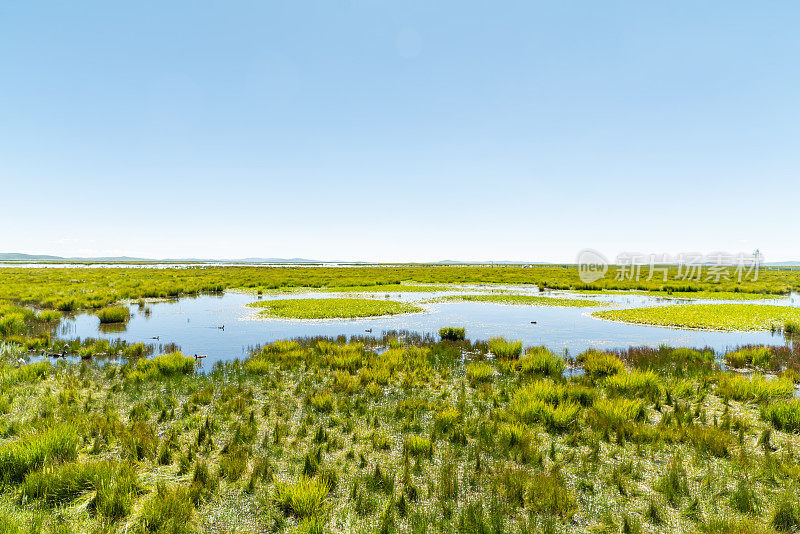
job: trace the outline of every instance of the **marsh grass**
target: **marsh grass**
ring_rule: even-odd
[[[684,304],[686,305],[663,306],[616,310],[596,311],[591,316],[604,319],[659,326],[729,331],[740,330],[744,331],[755,330],[766,331],[778,329],[787,322],[800,322],[800,309],[784,306],[748,304]]]
[[[660,295],[688,293],[704,296],[700,291],[714,293],[729,292],[735,295],[757,293],[764,295],[783,294],[800,289],[800,269],[762,268],[758,280],[730,281],[686,281],[679,284],[664,284],[659,277],[647,281],[648,269],[643,267],[641,280],[616,280],[617,266],[611,266],[607,277],[592,284],[583,283],[576,268],[563,265],[503,266],[468,265],[464,266],[419,265],[350,267],[345,270],[337,267],[318,267],[307,269],[286,266],[267,269],[256,267],[229,267],[142,269],[94,269],[77,264],[72,268],[47,269],[6,267],[0,273],[0,299],[33,304],[64,311],[99,308],[125,299],[160,298],[183,295],[216,294],[230,288],[265,291],[316,288],[324,290],[345,290],[359,287],[392,293],[409,284],[404,290],[447,284],[524,284],[533,287],[569,290],[624,290],[655,291]],[[670,267],[669,277],[676,277],[677,267]]]
[[[652,371],[632,371],[630,372],[621,372],[608,377],[604,383],[606,390],[610,396],[623,396],[631,398],[646,399],[653,403],[661,397],[664,386],[663,382],[659,375]]]
[[[590,299],[575,299],[545,296],[502,294],[480,295],[462,294],[435,298],[427,302],[437,303],[458,302],[479,302],[506,305],[527,306],[581,307],[598,307],[611,305],[612,303]]]
[[[179,532],[208,531],[334,532],[345,527],[355,532],[476,532],[721,532],[746,524],[733,520],[748,515],[745,532],[792,528],[796,509],[780,501],[781,492],[795,487],[800,446],[795,401],[785,395],[791,380],[720,372],[709,350],[659,348],[588,352],[578,357],[585,371],[563,376],[566,360],[539,346],[511,358],[487,358],[489,343],[439,341],[405,333],[388,333],[380,338],[296,339],[254,348],[247,360],[219,363],[206,374],[196,372],[190,359],[170,353],[152,358],[139,357],[120,367],[98,361],[19,365],[17,352],[4,350],[0,362],[0,472],[17,472],[0,489],[0,510],[25,532],[52,531],[54,525],[66,525],[75,532]],[[794,347],[772,348],[771,368],[796,369]],[[59,440],[43,437],[60,425],[68,430],[75,448],[44,444]],[[69,350],[106,350],[102,343],[83,341]]]
[[[281,482],[276,483],[275,487],[274,500],[277,505],[285,514],[294,516],[302,519],[306,518],[317,517],[325,511],[326,502],[330,489],[325,481],[303,477],[293,483]]]
[[[800,336],[800,320],[786,320],[783,325],[783,332],[790,336]]]
[[[61,425],[46,429],[39,433],[23,437],[13,442],[0,446],[0,475],[4,484],[16,484],[22,482],[26,474],[40,468],[47,462],[53,463],[73,461],[77,458],[78,438],[75,430],[66,425]]]
[[[129,464],[118,464],[105,460],[87,463],[69,463],[46,467],[41,471],[29,473],[20,487],[20,499],[24,502],[40,500],[51,506],[67,503],[84,494],[93,493],[90,502],[90,508],[102,516],[113,521],[126,516],[130,513],[135,498],[144,491],[135,468]]]
[[[751,366],[763,368],[768,368],[772,360],[772,352],[769,347],[747,347],[734,351],[730,351],[725,354],[725,361],[728,366],[735,368],[741,368],[747,366]]]
[[[466,366],[466,377],[473,383],[487,382],[492,380],[495,372],[493,367],[487,363],[475,362],[476,363],[471,363]]]
[[[625,367],[623,363],[618,357],[611,353],[594,350],[590,350],[578,356],[577,361],[582,364],[584,370],[588,376],[594,379],[599,379],[614,375],[623,371]]]
[[[424,310],[417,306],[396,301],[368,299],[346,298],[327,298],[313,299],[299,298],[297,299],[281,299],[260,301],[249,304],[249,306],[262,309],[259,315],[263,317],[305,319],[351,318],[380,316],[422,312]]]
[[[158,483],[156,491],[150,498],[146,500],[139,515],[137,526],[139,532],[155,534],[159,533],[180,534],[188,534],[196,532],[194,521],[194,508],[189,497],[189,492],[186,488],[178,486],[172,487],[164,483]]]
[[[772,403],[762,408],[761,413],[762,419],[766,420],[776,429],[788,432],[800,432],[800,399],[791,399],[793,400]]]
[[[123,367],[122,371],[125,376],[134,380],[140,380],[161,377],[172,377],[191,374],[195,372],[195,362],[192,357],[186,356],[179,352],[171,352],[173,353],[164,354],[150,359],[142,358],[130,362]]]
[[[522,341],[508,341],[503,337],[489,338],[489,349],[495,357],[503,359],[518,359],[522,351]]]
[[[520,358],[519,363],[519,368],[521,372],[532,375],[548,377],[555,379],[562,377],[564,371],[566,366],[564,359],[556,355],[544,347],[531,347],[526,350],[524,357]]]
[[[123,323],[128,321],[130,317],[130,313],[127,307],[121,306],[104,307],[96,312],[96,314],[99,319],[101,324]]]
[[[455,341],[460,341],[464,340],[466,336],[466,332],[465,328],[461,327],[454,327],[443,327],[439,329],[439,334],[442,340]]]
[[[779,379],[769,380],[758,374],[749,377],[737,375],[725,374],[720,379],[717,385],[716,392],[719,396],[740,401],[761,401],[791,397],[794,391],[794,385],[790,380]]]

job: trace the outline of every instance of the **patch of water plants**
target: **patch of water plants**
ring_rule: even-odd
[[[530,295],[500,294],[480,295],[462,294],[464,295],[456,295],[440,297],[434,299],[430,299],[424,302],[436,303],[457,302],[481,302],[508,305],[541,306],[586,307],[592,307],[611,306],[611,303],[592,299],[574,299],[557,297]]]
[[[573,291],[579,294],[596,295],[633,295],[650,296],[660,298],[670,298],[692,300],[728,300],[737,301],[760,300],[779,299],[783,295],[777,294],[753,293],[738,291],[724,291],[704,290],[698,289],[690,291],[687,290],[677,291],[668,288],[660,290],[595,290]]]
[[[287,299],[265,300],[252,303],[247,306],[260,309],[259,316],[269,318],[316,319],[369,317],[422,312],[423,308],[410,304],[388,300],[349,298],[297,298],[295,299]]]
[[[741,330],[783,331],[787,324],[790,331],[800,320],[800,308],[783,306],[748,304],[688,304],[684,305],[663,306],[593,312],[592,316],[603,319],[667,327],[691,328],[728,331]]]
[[[800,529],[800,401],[793,397],[800,372],[800,346],[742,347],[721,355],[705,349],[658,347],[616,351],[590,350],[573,358],[503,337],[473,342],[459,326],[443,327],[440,341],[408,333],[388,333],[380,338],[309,338],[281,341],[253,349],[246,359],[217,364],[208,374],[197,373],[194,360],[171,348],[154,356],[106,341],[89,359],[29,361],[23,342],[29,336],[15,319],[0,348],[0,532],[167,532],[174,533],[223,532],[527,533],[538,532],[685,532],[788,533]],[[44,321],[33,314],[21,319],[26,328]],[[69,350],[98,345],[97,340],[82,340]],[[110,352],[124,357],[119,365],[109,362]],[[746,371],[724,371],[720,362]]]

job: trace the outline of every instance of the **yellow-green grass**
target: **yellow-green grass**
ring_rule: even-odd
[[[591,315],[596,318],[655,326],[730,331],[780,330],[787,320],[800,320],[800,309],[782,306],[746,304],[689,304],[681,305],[598,311]]]
[[[756,293],[737,291],[724,291],[708,290],[686,291],[656,290],[628,290],[611,289],[607,290],[572,290],[565,293],[574,293],[584,295],[592,295],[623,296],[627,295],[650,296],[658,298],[667,298],[697,300],[726,300],[741,301],[754,300],[777,299],[785,297],[785,295],[776,294]]]
[[[261,301],[249,304],[249,306],[261,309],[259,316],[271,318],[313,319],[370,317],[420,312],[424,309],[414,305],[388,300],[344,298],[304,299],[282,299]]]
[[[754,300],[775,299],[782,298],[782,295],[774,295],[754,293],[723,291],[669,291],[665,292],[659,291],[645,291],[640,294],[657,297],[666,298],[701,300],[724,300],[741,301]]]
[[[612,305],[612,303],[603,301],[586,299],[574,299],[555,297],[549,297],[533,295],[493,294],[489,295],[457,295],[441,297],[427,301],[439,303],[444,302],[482,302],[498,304],[511,305],[542,306],[573,307],[599,307]]]
[[[241,292],[273,295],[284,294],[325,293],[341,293],[345,294],[358,293],[377,293],[381,294],[404,293],[423,293],[444,292],[461,290],[464,288],[454,285],[428,285],[409,283],[378,284],[365,284],[346,286],[338,286],[322,287],[304,286],[273,288],[269,287],[252,287],[240,290]]]
[[[587,352],[579,357],[587,373],[562,376],[563,361],[543,347],[532,347],[519,359],[488,360],[488,343],[411,338],[385,352],[386,339],[295,339],[254,348],[246,361],[221,362],[209,374],[195,373],[175,355],[117,367],[93,360],[30,368],[0,355],[0,368],[18,375],[0,390],[0,532],[173,532],[379,532],[449,534],[456,532],[773,532],[771,524],[789,533],[795,528],[800,409],[785,381],[743,377],[708,366],[684,374],[688,358],[707,359],[699,350],[659,348],[657,353],[675,363],[644,367],[656,352]],[[715,529],[720,519],[747,516],[748,530]],[[794,370],[800,366],[794,356],[785,361]]]
[[[121,306],[113,306],[100,309],[96,314],[100,320],[101,323],[106,324],[127,322],[130,317],[130,313],[127,307]]]
[[[128,299],[173,297],[203,293],[216,293],[229,289],[239,288],[247,290],[289,290],[293,288],[322,288],[338,290],[359,286],[374,286],[381,291],[393,285],[415,285],[488,284],[527,285],[556,290],[629,290],[666,292],[697,291],[719,291],[770,294],[787,294],[800,289],[800,269],[762,268],[757,280],[681,281],[679,285],[666,283],[659,279],[648,280],[648,268],[643,268],[640,280],[616,280],[617,267],[611,266],[606,277],[590,284],[581,281],[576,266],[562,265],[509,266],[493,267],[482,265],[414,265],[382,266],[356,267],[276,267],[272,268],[236,266],[220,267],[141,269],[116,268],[98,269],[77,266],[73,268],[30,268],[4,267],[0,272],[0,299],[67,311],[78,309],[97,308]],[[677,267],[670,267],[669,281],[677,279]]]

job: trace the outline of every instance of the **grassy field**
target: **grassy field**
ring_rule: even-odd
[[[649,325],[731,331],[736,330],[782,330],[787,322],[800,322],[800,309],[781,306],[744,304],[687,304],[681,305],[652,307],[620,310],[598,311],[591,314],[597,318]]]
[[[757,281],[703,281],[663,282],[656,279],[647,281],[647,268],[643,269],[641,281],[615,280],[616,267],[612,266],[606,278],[592,284],[585,284],[580,281],[576,267],[567,265],[503,266],[418,266],[349,267],[345,268],[311,267],[194,267],[157,269],[31,268],[0,267],[0,299],[35,305],[63,311],[102,307],[127,299],[174,297],[202,293],[215,293],[234,288],[265,292],[278,289],[323,288],[342,290],[358,287],[360,292],[373,288],[383,292],[383,286],[391,287],[418,284],[535,284],[542,288],[591,290],[618,289],[667,292],[722,291],[771,294],[783,294],[800,289],[800,269],[784,268],[764,268]],[[678,269],[672,269],[669,279],[674,280]]]
[[[790,397],[800,368],[800,352],[782,346],[754,359],[754,376],[720,372],[713,353],[688,349],[636,349],[614,353],[590,351],[576,358],[583,374],[563,375],[574,364],[540,346],[520,350],[513,340],[494,339],[491,344],[387,337],[381,340],[338,341],[317,339],[278,342],[253,351],[247,361],[222,364],[206,375],[195,374],[193,360],[176,353],[132,360],[121,367],[98,361],[18,364],[23,354],[14,344],[0,344],[0,488],[0,532],[103,532],[470,533],[645,532],[784,533],[800,528],[800,403]],[[766,381],[760,373],[776,373],[783,377]]]
[[[557,297],[526,295],[500,294],[498,295],[457,295],[440,297],[426,301],[434,303],[439,302],[484,302],[508,305],[545,306],[580,307],[595,307],[612,305],[611,303],[593,299],[574,299]]]
[[[347,298],[332,298],[310,299],[299,298],[293,299],[263,300],[247,305],[260,309],[259,315],[264,317],[279,318],[308,319],[346,318],[370,317],[422,312],[422,308],[409,304],[387,300]]]
[[[668,292],[654,291],[647,291],[642,293],[650,296],[683,299],[723,300],[742,301],[752,300],[775,299],[780,298],[782,295],[773,295],[749,293],[725,291],[672,291]]]
[[[320,287],[287,287],[271,289],[257,288],[236,288],[247,293],[266,294],[307,293],[379,293],[383,294],[444,292],[458,290],[460,286],[450,285],[426,285],[407,283],[401,284],[362,285],[348,286]],[[487,291],[505,292],[506,290],[487,288]]]
[[[794,533],[800,528],[800,400],[793,397],[800,377],[800,344],[739,348],[724,354],[684,348],[639,348],[613,352],[590,350],[572,359],[501,336],[473,343],[457,324],[441,329],[442,342],[410,334],[374,338],[288,340],[252,349],[247,359],[217,364],[209,374],[199,374],[194,361],[171,347],[154,356],[152,346],[93,339],[58,341],[51,335],[63,312],[88,307],[111,324],[127,319],[127,308],[112,305],[121,299],[176,296],[236,287],[254,291],[314,285],[325,289],[397,288],[400,281],[437,284],[463,282],[477,273],[499,284],[520,277],[554,276],[557,268],[388,267],[327,270],[297,269],[46,270],[0,269],[0,347],[0,533],[365,533],[734,533]],[[775,305],[685,305],[598,313],[671,321],[694,327],[781,329],[800,333],[800,310]],[[301,318],[350,317],[419,311],[414,305],[375,299],[319,299],[259,300],[262,313]],[[498,294],[476,296],[478,301],[518,304],[598,305],[598,301]],[[31,353],[83,357],[31,362]],[[780,270],[769,284],[794,283]],[[33,309],[20,304],[35,303],[51,309]]]

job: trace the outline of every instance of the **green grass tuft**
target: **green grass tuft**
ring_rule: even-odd
[[[277,506],[287,515],[291,515],[301,519],[321,516],[325,509],[326,502],[330,489],[327,483],[321,480],[302,477],[294,483],[276,482],[273,499]]]
[[[127,322],[130,317],[130,313],[127,307],[119,306],[113,306],[100,309],[96,312],[101,324],[120,323]]]
[[[504,337],[489,338],[489,349],[495,357],[503,359],[518,359],[522,351],[522,341],[507,341]]]
[[[465,339],[466,332],[465,328],[455,327],[443,327],[439,329],[439,334],[442,340],[455,341],[460,341]]]

